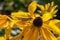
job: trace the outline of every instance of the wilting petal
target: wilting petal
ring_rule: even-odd
[[[31,15],[32,16],[35,11],[37,7],[37,2],[36,1],[32,2],[28,7],[28,10]]]
[[[60,24],[60,20],[54,19],[56,20],[51,20],[49,24],[49,28],[50,28],[54,31],[56,31],[54,32],[60,34],[60,30],[59,26]],[[58,27],[57,25],[58,22]]]
[[[53,34],[47,29],[43,28],[41,28],[42,40],[57,40]]]
[[[38,40],[39,31],[37,27],[36,27],[34,32],[30,39],[31,40]]]

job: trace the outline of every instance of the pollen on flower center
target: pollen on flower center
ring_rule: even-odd
[[[37,27],[41,27],[43,23],[42,19],[40,17],[36,17],[33,22],[33,25]]]

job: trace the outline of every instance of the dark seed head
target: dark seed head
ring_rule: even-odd
[[[42,19],[40,17],[36,17],[36,19],[34,19],[33,24],[33,25],[37,27],[41,27],[43,23]]]

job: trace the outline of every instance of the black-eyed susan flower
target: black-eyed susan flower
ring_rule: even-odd
[[[59,27],[58,29],[59,25],[58,26],[56,25],[60,23],[60,20],[54,19],[54,20],[50,20],[53,16],[54,17],[57,15],[55,15],[58,10],[57,8],[56,10],[57,5],[54,6],[54,2],[51,2],[51,4],[49,3],[45,5],[45,8],[43,5],[39,5],[38,3],[38,7],[41,9],[43,16],[42,17],[44,21],[48,21],[49,19],[50,21],[49,22],[49,26],[48,27],[53,30],[57,33],[59,34],[60,32]]]
[[[23,20],[22,22],[20,21],[20,23],[19,24],[21,25],[21,23],[26,23],[27,25],[25,26],[24,24],[22,24],[23,25],[23,29],[22,32],[19,35],[12,39],[12,40],[38,40],[38,38],[39,36],[42,36],[42,40],[57,40],[56,37],[52,33],[50,30],[55,31],[56,33],[60,33],[60,29],[57,26],[55,26],[55,24],[56,22],[55,21],[60,22],[56,20],[50,20],[55,14],[58,10],[56,9],[57,5],[54,6],[54,2],[51,2],[51,4],[49,3],[45,5],[45,7],[42,5],[37,4],[35,1],[30,4],[28,7],[28,11],[30,11],[28,13],[25,13],[24,12],[21,14],[21,12],[17,12],[17,14],[14,13],[14,14],[12,14],[13,15],[14,19],[18,19],[19,18],[19,20],[20,20],[20,18],[25,18],[25,17],[32,18],[30,20],[28,20],[28,22]],[[34,13],[35,10],[36,10],[37,7],[39,7],[41,10],[43,15],[41,16],[39,14]],[[22,20],[22,19],[21,20]],[[25,26],[25,27],[24,26]]]

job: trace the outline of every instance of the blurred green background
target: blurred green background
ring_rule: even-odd
[[[35,1],[33,0],[0,0],[0,10],[4,10],[2,9],[10,11],[16,11],[20,10],[27,11],[27,8],[28,4],[29,4],[33,1]],[[43,4],[43,5],[52,1],[54,1],[57,6],[58,4],[58,9],[60,9],[60,0],[35,0],[36,1],[41,4]]]

